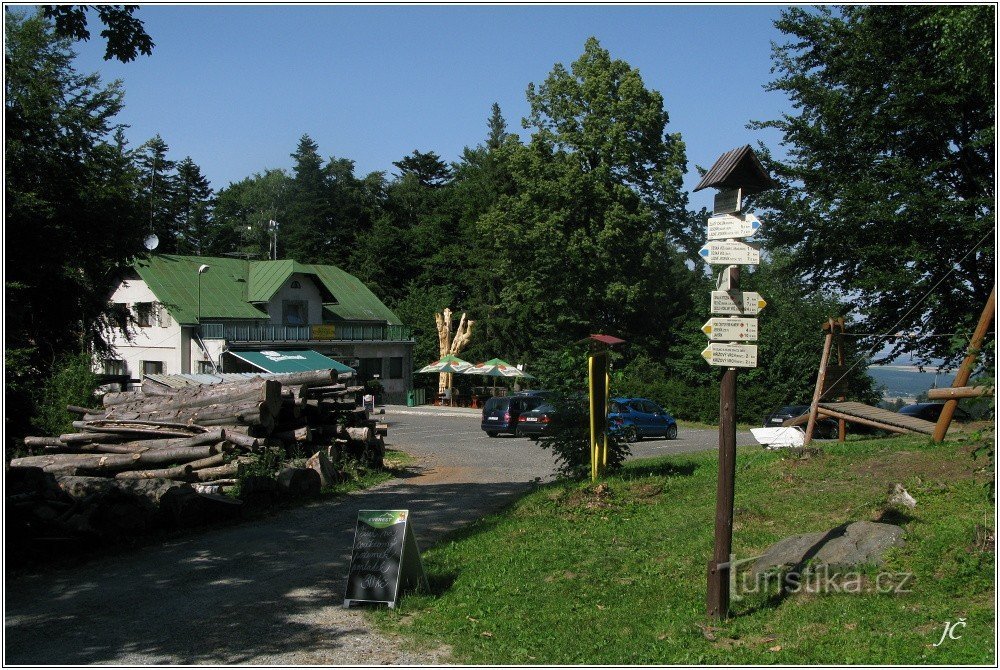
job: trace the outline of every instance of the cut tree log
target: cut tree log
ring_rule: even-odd
[[[128,434],[112,433],[100,433],[86,432],[84,433],[69,433],[60,435],[58,439],[67,444],[87,443],[90,444],[104,444],[128,442],[130,438]]]
[[[253,451],[259,447],[260,441],[258,438],[252,437],[245,433],[237,430],[230,429],[225,432],[226,439],[236,445]]]
[[[254,382],[239,386],[232,385],[200,386],[169,396],[160,396],[120,403],[105,408],[96,415],[87,415],[86,419],[109,418],[132,419],[142,418],[148,420],[157,419],[169,420],[182,417],[186,420],[194,416],[211,414],[211,408],[229,405],[249,405],[255,402],[265,402],[273,414],[277,412],[281,405],[281,383],[273,380],[257,380]]]
[[[240,461],[236,461],[231,463],[219,466],[200,469],[192,471],[192,478],[197,481],[202,482],[206,482],[221,479],[238,478],[243,472],[246,466]]]
[[[60,446],[64,447],[68,444],[59,437],[32,436],[28,436],[24,438],[23,442],[26,447],[39,447]]]
[[[187,463],[194,471],[198,470],[220,466],[225,464],[226,454],[220,453],[208,457]]]
[[[102,454],[96,453],[50,454],[13,459],[10,464],[11,468],[26,467],[40,467],[45,471],[63,470],[67,466],[75,468],[79,472],[85,472],[99,474],[111,474],[123,471],[145,469],[149,466],[167,463],[182,463],[207,457],[220,453],[221,449],[219,445],[205,445],[196,447],[159,449],[127,454]]]
[[[191,476],[192,470],[190,465],[186,464],[169,468],[150,470],[135,470],[119,472],[115,475],[115,479],[119,480],[136,479],[167,479],[186,480]]]
[[[928,399],[934,400],[939,399],[966,398],[989,396],[994,395],[994,387],[990,386],[967,386],[963,387],[956,387],[929,389],[927,392]]]

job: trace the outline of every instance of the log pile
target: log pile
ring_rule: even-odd
[[[31,529],[60,530],[104,536],[128,535],[154,527],[187,527],[237,515],[244,499],[272,501],[281,496],[311,495],[343,479],[346,462],[359,461],[368,467],[382,467],[385,427],[372,420],[357,400],[362,387],[337,383],[336,372],[326,370],[267,378],[259,377],[222,384],[191,386],[175,390],[106,393],[100,408],[69,407],[82,418],[72,424],[75,431],[54,437],[25,437],[30,456],[12,459],[7,474],[7,503],[14,514],[13,525],[30,534]],[[290,461],[311,455],[305,467],[292,467]],[[239,483],[239,499],[223,495]]]

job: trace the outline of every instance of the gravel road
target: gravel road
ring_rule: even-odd
[[[389,446],[409,452],[416,458],[410,476],[340,498],[318,502],[228,527],[209,529],[143,549],[95,559],[77,567],[5,578],[5,664],[62,665],[104,664],[125,665],[170,664],[338,665],[448,663],[448,649],[408,652],[401,641],[372,632],[359,608],[343,609],[342,603],[356,519],[359,509],[410,509],[419,545],[425,549],[446,534],[512,502],[531,487],[532,480],[552,477],[552,456],[524,438],[488,438],[478,429],[478,412],[439,409],[415,410],[390,406],[384,418],[390,425]],[[633,446],[637,456],[700,450],[714,445],[715,432],[682,430],[678,441],[644,441]],[[741,443],[753,439],[741,434]]]

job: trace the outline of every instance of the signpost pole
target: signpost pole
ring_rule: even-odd
[[[732,533],[734,506],[736,442],[736,388],[738,368],[727,368],[722,376],[720,392],[719,457],[715,525],[714,552],[708,568],[708,615],[723,619],[728,616],[729,602],[729,566],[732,543]],[[732,289],[739,290],[739,266],[731,266],[728,270]]]
[[[693,190],[711,187],[720,189],[715,199],[712,216],[708,221],[707,242],[698,253],[710,265],[727,265],[716,290],[712,292],[712,313],[743,317],[756,315],[766,304],[758,294],[744,295],[739,286],[739,265],[759,265],[760,247],[737,239],[754,235],[762,226],[755,216],[743,213],[743,196],[762,192],[776,186],[748,144],[723,154]],[[729,613],[736,449],[736,386],[739,367],[757,367],[757,346],[741,343],[757,339],[757,319],[732,320],[728,324],[711,318],[702,329],[709,337],[710,343],[702,355],[710,365],[724,367],[720,391],[719,456],[714,546],[713,556],[708,565],[707,610],[709,615],[723,620]]]

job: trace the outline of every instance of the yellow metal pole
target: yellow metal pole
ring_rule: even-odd
[[[601,463],[602,469],[606,469],[608,462],[608,431],[607,420],[610,390],[609,358],[605,357],[605,372],[604,374],[605,382],[604,405],[602,409],[603,413],[602,425],[604,426],[603,445],[603,451]]]
[[[589,355],[588,362],[588,374],[590,409],[590,440],[591,462],[591,471],[592,481],[596,481],[598,473],[598,455],[597,451],[596,420],[594,377],[595,357]]]

